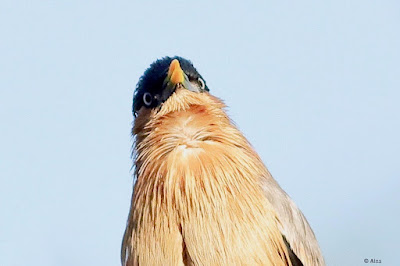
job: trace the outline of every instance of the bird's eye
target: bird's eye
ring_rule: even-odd
[[[201,86],[201,90],[204,90],[205,88],[205,83],[203,79],[202,78],[198,78],[198,80]]]
[[[145,92],[143,95],[143,100],[144,104],[148,107],[152,104],[153,99],[152,95],[148,92]]]

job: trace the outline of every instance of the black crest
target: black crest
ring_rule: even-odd
[[[151,95],[152,99],[151,104],[145,105],[151,108],[156,107],[162,104],[174,91],[164,91],[164,81],[167,76],[168,70],[171,63],[173,59],[178,59],[182,69],[188,77],[191,82],[199,86],[204,86],[204,90],[209,91],[209,90],[203,78],[197,71],[191,62],[188,60],[178,56],[173,57],[165,57],[154,62],[150,66],[144,73],[138,82],[137,87],[134,94],[133,101],[133,114],[135,115],[138,110],[145,104],[143,99],[145,94]],[[201,84],[202,81],[205,84]]]

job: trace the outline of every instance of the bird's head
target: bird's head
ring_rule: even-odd
[[[154,62],[150,66],[139,80],[133,99],[133,114],[136,116],[141,109],[154,110],[160,109],[165,102],[178,90],[184,90],[199,93],[209,91],[205,81],[195,68],[191,62],[181,57],[175,56],[177,57],[165,57]]]

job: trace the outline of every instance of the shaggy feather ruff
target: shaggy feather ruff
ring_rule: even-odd
[[[136,139],[134,149],[136,183],[134,187],[130,212],[122,246],[122,261],[124,265],[291,265],[287,248],[281,232],[282,226],[277,214],[262,188],[263,178],[269,174],[262,161],[245,138],[232,123],[224,111],[224,103],[207,93],[195,93],[179,88],[157,111],[143,108],[139,111],[132,131]]]

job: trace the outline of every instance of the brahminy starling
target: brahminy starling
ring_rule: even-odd
[[[260,158],[248,141],[235,126],[226,113],[224,103],[210,93],[206,82],[189,61],[181,57],[165,57],[151,64],[139,81],[133,97],[133,113],[135,117],[132,132],[134,139],[133,153],[135,181],[128,220],[123,240],[121,255],[122,265],[128,266],[141,265],[325,265],[317,240],[304,215],[273,178]]]

